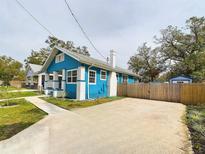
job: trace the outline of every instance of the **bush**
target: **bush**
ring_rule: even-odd
[[[197,154],[204,154],[205,152],[205,105],[201,106],[193,106],[191,105],[187,107],[187,124],[191,134],[191,138],[194,152]]]

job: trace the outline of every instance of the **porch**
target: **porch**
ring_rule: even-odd
[[[39,74],[38,79],[39,86],[37,87],[42,91],[44,91],[45,95],[49,96],[58,97],[65,97],[66,95],[66,90],[65,69],[58,71],[54,71],[50,73],[47,73]]]
[[[85,76],[85,67],[81,66],[75,69],[61,69],[63,70],[48,72],[42,74],[44,75],[39,74],[38,80],[39,85],[39,89],[42,89],[40,90],[44,91],[45,95],[49,96],[58,97],[68,97],[73,99],[84,100],[85,100]]]

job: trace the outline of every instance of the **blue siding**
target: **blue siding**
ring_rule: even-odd
[[[86,98],[88,98],[88,88],[89,90],[89,98],[96,99],[94,98],[107,97],[108,95],[108,90],[107,86],[108,87],[109,71],[107,71],[107,76],[106,80],[101,80],[100,77],[100,73],[102,69],[94,67],[89,68],[89,70],[93,70],[96,71],[96,84],[89,84],[88,81],[88,66],[86,66],[85,73],[86,89]],[[88,87],[89,85],[89,89]]]
[[[76,99],[76,94],[77,84],[66,84],[66,87],[67,97],[72,99]]]
[[[122,77],[122,73],[118,73],[117,83],[118,81],[118,83],[122,83],[123,81]]]
[[[128,76],[128,84],[132,84],[135,83],[135,80],[133,76]]]
[[[63,69],[69,70],[70,69],[77,69],[78,67],[79,65],[80,67],[80,62],[79,62],[71,57],[65,54],[64,55],[64,61],[57,63],[55,63],[55,58],[53,59],[47,70],[48,73],[52,73],[54,71],[61,71]],[[63,53],[59,51],[58,54]]]
[[[128,75],[127,82],[128,84],[132,84],[136,82],[137,78],[136,80],[136,77]],[[122,73],[118,73],[117,83],[118,82],[119,83],[123,83],[123,74]]]
[[[64,61],[57,63],[55,63],[55,57],[49,66],[47,70],[48,73],[52,73],[54,71],[62,71],[62,69],[65,69],[66,71],[66,81],[67,79],[67,70],[76,69],[78,69],[78,66],[82,65],[79,63],[81,62],[79,62],[73,58],[65,54],[64,55]],[[69,98],[76,99],[76,95],[77,83],[75,84],[67,84],[67,80],[66,83],[66,91],[68,95],[66,96]],[[59,51],[58,54],[63,53]]]

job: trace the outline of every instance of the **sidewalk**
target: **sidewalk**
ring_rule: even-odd
[[[20,97],[12,98],[4,99],[0,99],[0,102],[5,101],[19,99],[24,99],[28,97],[45,97],[45,95],[38,95],[36,96],[30,96]]]
[[[36,89],[23,89],[19,90],[14,90],[4,91],[0,91],[0,93],[4,93],[13,92],[26,92],[39,91]]]

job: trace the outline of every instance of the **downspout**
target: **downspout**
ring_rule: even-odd
[[[93,65],[92,63],[88,68],[88,84],[87,82],[88,86],[88,94],[87,98],[89,99],[89,88],[90,90],[89,86],[90,88],[89,81],[89,70]]]

